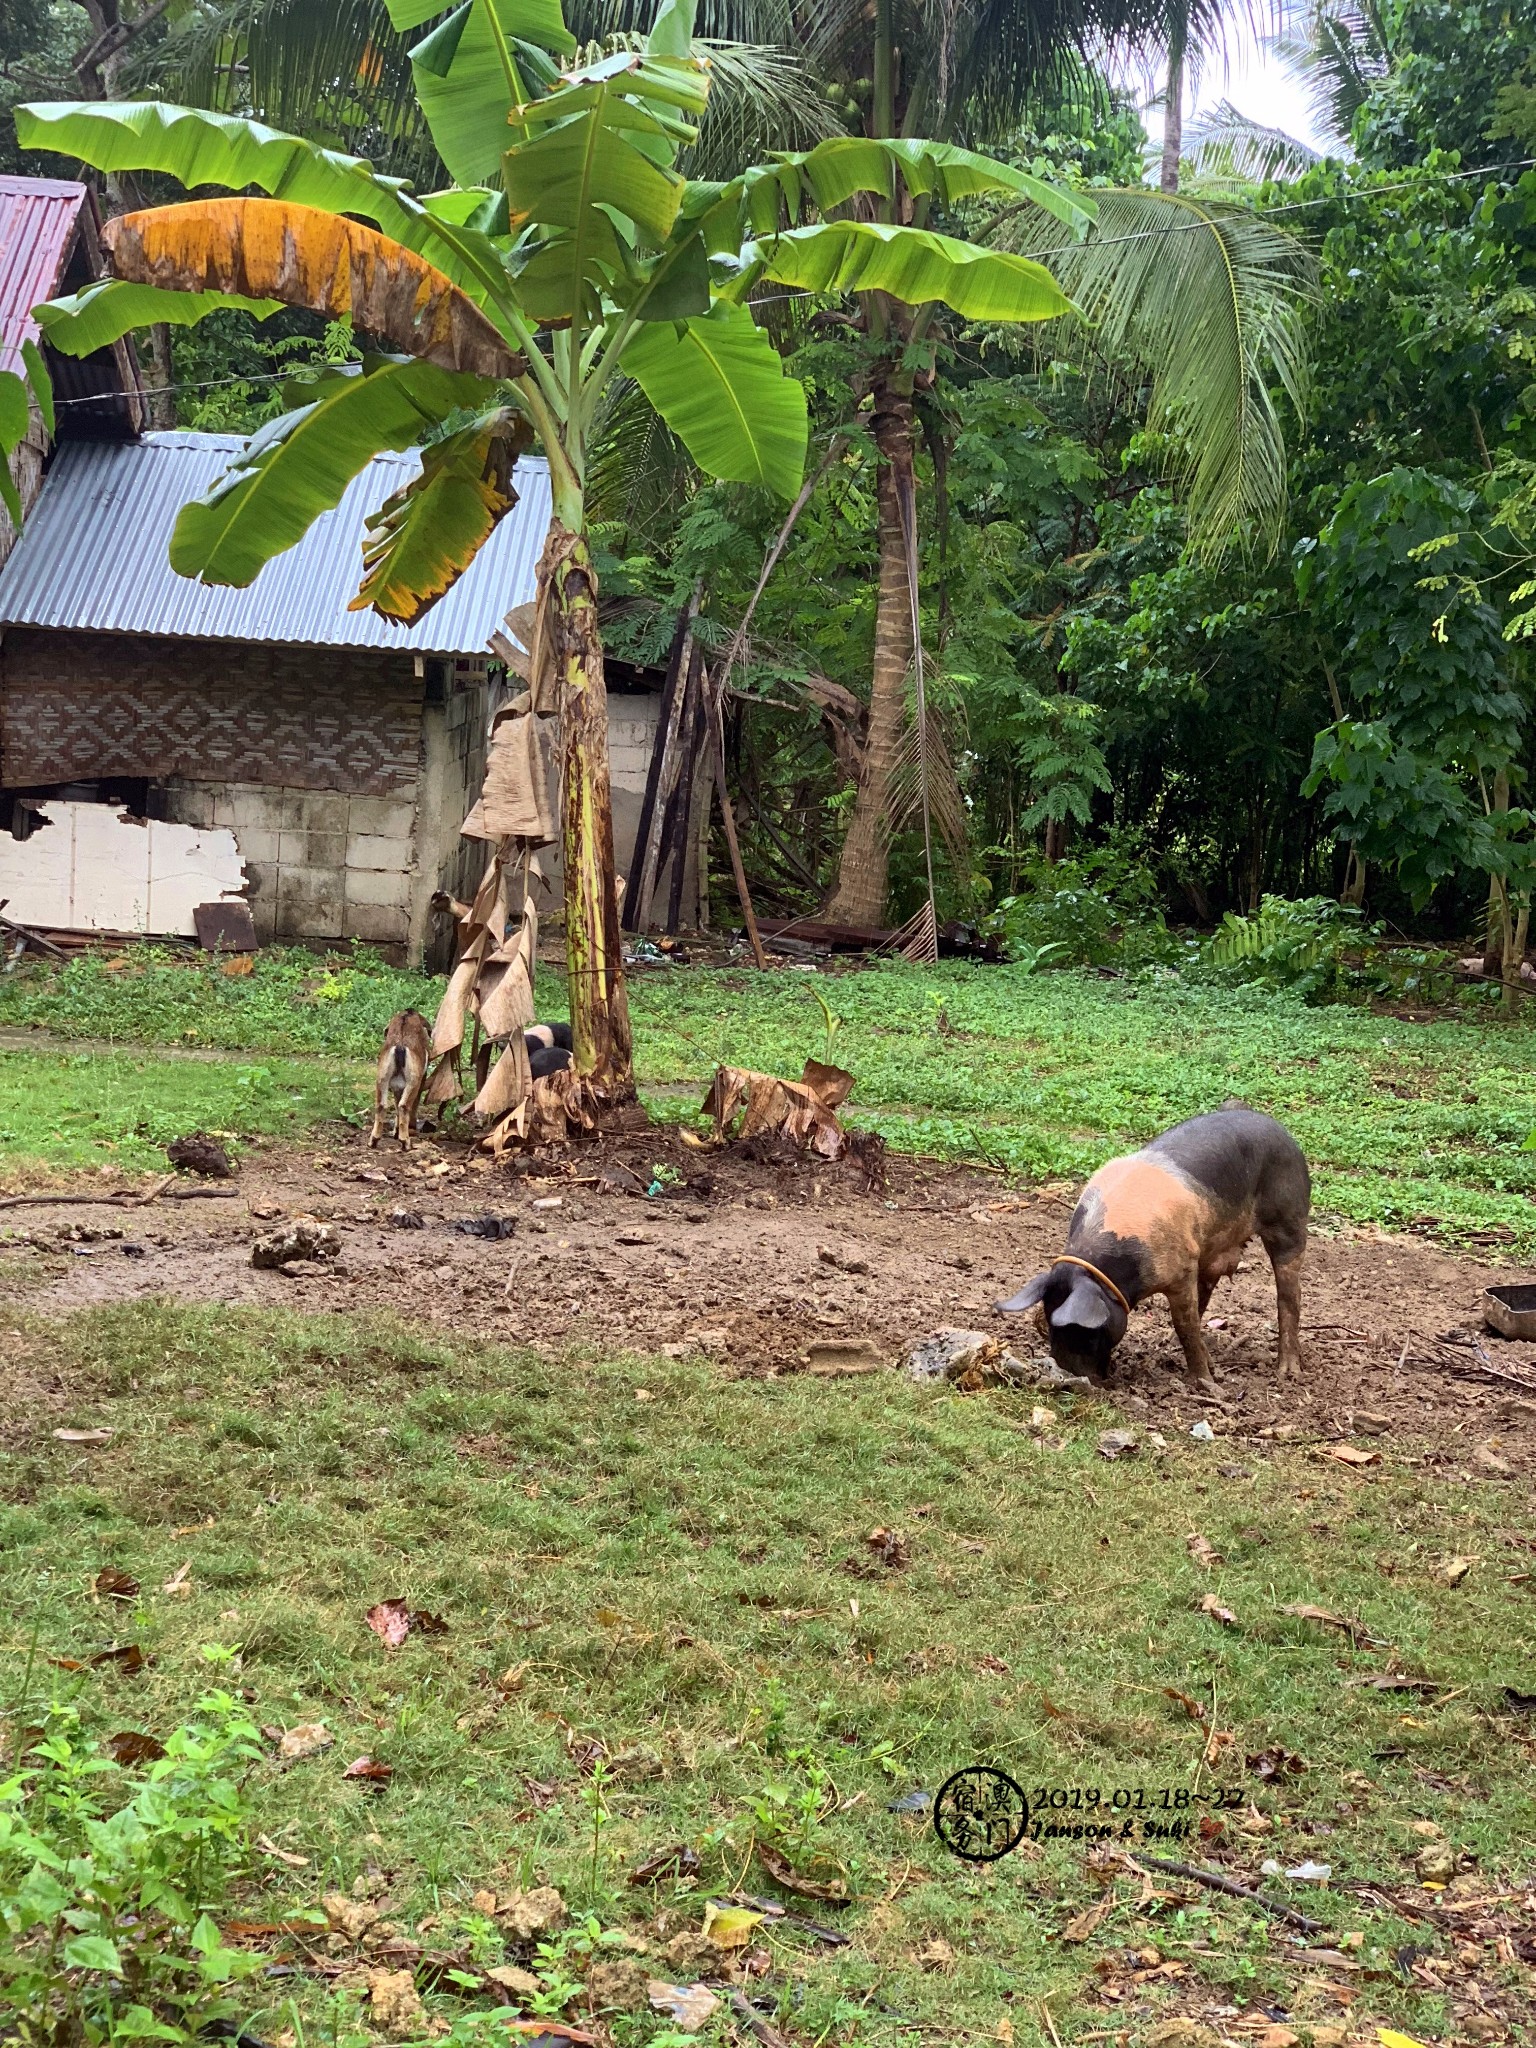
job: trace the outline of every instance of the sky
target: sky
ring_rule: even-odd
[[[1186,138],[1196,122],[1225,98],[1250,118],[1317,146],[1321,143],[1302,87],[1245,20],[1230,24],[1226,66],[1218,57],[1207,62],[1190,106],[1185,107]],[[1128,74],[1124,83],[1142,103],[1142,118],[1152,139],[1161,142],[1162,108],[1145,104],[1158,89],[1162,81],[1149,81],[1140,75]]]

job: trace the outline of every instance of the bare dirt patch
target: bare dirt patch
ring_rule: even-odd
[[[867,1189],[860,1168],[736,1149],[700,1153],[635,1110],[606,1139],[562,1159],[496,1170],[450,1140],[371,1152],[355,1138],[248,1152],[232,1197],[116,1210],[93,1206],[7,1210],[0,1223],[0,1290],[46,1311],[152,1296],[355,1313],[380,1309],[432,1326],[547,1350],[575,1346],[708,1354],[733,1374],[766,1375],[805,1369],[810,1344],[865,1338],[895,1367],[917,1340],[945,1323],[996,1332],[1023,1356],[1041,1349],[1031,1320],[1000,1316],[993,1305],[1061,1247],[1076,1190],[1061,1184],[1023,1194],[986,1175],[891,1156],[883,1188]],[[1231,1417],[1218,1430],[1368,1438],[1386,1429],[1441,1441],[1446,1458],[1460,1463],[1488,1444],[1518,1470],[1536,1464],[1536,1402],[1514,1382],[1536,1375],[1536,1345],[1499,1340],[1481,1327],[1480,1296],[1491,1281],[1524,1276],[1405,1237],[1331,1231],[1315,1233],[1304,1295],[1307,1382],[1282,1394],[1274,1379],[1274,1292],[1258,1245],[1212,1301],[1213,1347]],[[1119,1352],[1108,1399],[1155,1424],[1189,1424],[1203,1412],[1187,1398],[1165,1305],[1144,1304]],[[341,1255],[329,1262],[261,1272],[248,1262],[252,1239],[299,1213],[331,1223]],[[510,1235],[470,1236],[459,1226],[481,1218],[511,1219]],[[400,1210],[420,1216],[421,1227],[400,1227]]]

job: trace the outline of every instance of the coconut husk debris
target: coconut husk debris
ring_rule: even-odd
[[[778,1135],[829,1160],[840,1160],[850,1147],[850,1134],[835,1113],[853,1089],[854,1077],[844,1070],[808,1058],[799,1081],[786,1080],[760,1071],[719,1066],[701,1109],[713,1119],[717,1141],[746,1140],[770,1134]]]

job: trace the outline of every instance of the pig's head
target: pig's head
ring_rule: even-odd
[[[1063,1261],[1036,1275],[1020,1292],[997,1305],[1003,1313],[1020,1313],[1040,1307],[1052,1356],[1062,1371],[1102,1380],[1107,1376],[1110,1355],[1125,1333],[1128,1318],[1123,1307],[1099,1281],[1081,1267]]]

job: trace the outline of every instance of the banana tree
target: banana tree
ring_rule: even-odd
[[[1069,309],[1063,291],[1037,262],[911,228],[829,215],[851,203],[879,209],[901,185],[950,197],[999,189],[1081,226],[1090,210],[1026,176],[948,145],[842,137],[749,168],[729,181],[688,181],[676,167],[707,102],[710,66],[693,47],[693,0],[663,0],[642,48],[578,52],[556,0],[463,0],[412,48],[414,89],[453,187],[421,197],[374,167],[248,120],[164,104],[46,103],[18,111],[20,142],[111,171],[151,171],[249,196],[197,199],[121,216],[106,232],[112,277],[37,313],[52,348],[82,354],[147,321],[194,322],[218,307],[296,305],[352,320],[380,352],[293,395],[295,408],[258,433],[205,500],[183,508],[171,544],[172,566],[209,583],[248,585],[265,561],[294,543],[378,451],[422,446],[422,473],[383,509],[369,534],[358,604],[409,623],[461,574],[510,505],[512,456],[534,436],[550,463],[554,515],[539,570],[548,662],[562,709],[562,822],[570,1004],[577,1066],[620,1094],[630,1085],[630,1041],[616,897],[597,583],[586,528],[586,469],[601,406],[616,378],[633,379],[706,473],[793,498],[804,474],[806,397],[748,310],[751,291],[767,283],[817,293],[871,292],[895,303],[942,303],[975,320],[1044,320]],[[394,26],[411,32],[439,14],[438,0],[388,0]]]

